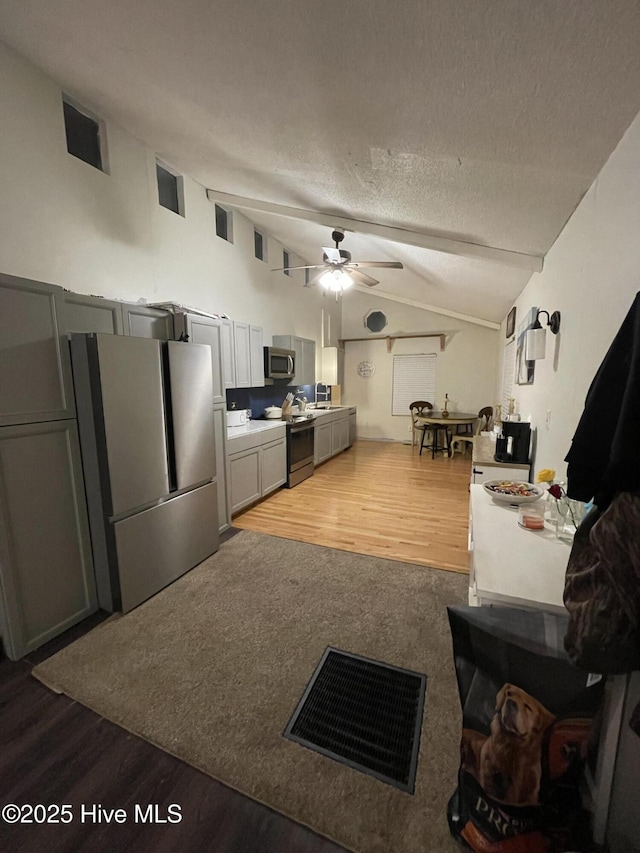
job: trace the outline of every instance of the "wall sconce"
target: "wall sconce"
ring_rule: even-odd
[[[535,322],[532,328],[526,332],[525,358],[527,361],[544,359],[546,348],[546,329],[543,328],[539,320],[540,314],[546,314],[548,327],[554,335],[558,333],[560,326],[560,322],[561,316],[559,311],[555,311],[550,315],[546,310],[538,310]]]

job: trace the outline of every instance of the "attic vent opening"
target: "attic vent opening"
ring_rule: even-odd
[[[228,242],[233,242],[232,235],[232,219],[230,211],[215,203],[215,215],[216,233],[218,237]]]
[[[87,163],[100,171],[107,172],[104,123],[74,102],[65,95],[63,99],[63,111],[65,127],[67,150],[70,154]]]
[[[387,317],[382,311],[374,310],[368,313],[365,317],[365,326],[371,333],[380,333],[387,325]]]
[[[168,167],[156,160],[156,170],[159,204],[165,208],[184,217],[184,203],[183,180],[182,176],[174,174]]]

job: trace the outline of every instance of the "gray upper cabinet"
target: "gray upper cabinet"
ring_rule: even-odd
[[[63,299],[64,304],[60,327],[61,331],[65,333],[102,333],[122,335],[124,331],[123,312],[123,304],[120,302],[108,300],[95,296],[89,296],[65,291]]]
[[[250,334],[250,328],[248,324],[234,321],[233,325],[234,329],[235,365],[235,387],[240,388],[251,387],[251,357]]]
[[[19,658],[97,610],[97,603],[77,430],[75,419],[0,428],[0,562],[2,569],[0,576],[0,627],[6,652],[11,659]]]
[[[291,385],[314,385],[316,380],[315,377],[315,366],[316,344],[314,340],[285,335],[277,335],[273,337],[273,345],[279,346],[295,351],[295,378],[287,384]]]
[[[122,303],[124,327],[125,334],[138,337],[142,337],[165,341],[174,339],[173,314],[165,310],[148,306],[128,303]]]
[[[233,321],[226,319],[221,319],[221,344],[224,385],[225,388],[236,388],[235,356],[234,327]]]
[[[0,426],[70,418],[75,416],[68,347],[63,345],[57,324],[64,308],[63,301],[64,291],[56,286],[0,274]]]
[[[251,387],[264,387],[265,383],[264,368],[263,333],[262,327],[250,326],[250,351],[251,373]]]
[[[189,342],[197,344],[206,344],[210,346],[211,350],[213,381],[213,404],[226,404],[226,398],[223,374],[222,351],[222,321],[220,320],[194,314],[180,313],[174,316],[175,336],[178,340],[182,334],[188,336]]]

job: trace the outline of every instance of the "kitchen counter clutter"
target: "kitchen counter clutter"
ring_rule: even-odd
[[[511,462],[503,463],[495,461],[496,443],[495,434],[485,435],[476,435],[473,444],[471,483],[480,484],[488,480],[497,480],[495,479],[530,481],[530,463],[515,463]]]

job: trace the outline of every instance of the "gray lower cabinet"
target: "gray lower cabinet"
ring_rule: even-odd
[[[332,455],[339,453],[348,446],[349,426],[349,415],[347,414],[338,418],[331,423],[331,428],[332,432],[331,437]]]
[[[63,312],[59,322],[59,326],[62,333],[102,333],[122,335],[124,331],[123,310],[123,303],[105,299],[95,296],[89,296],[65,291],[63,298]]]
[[[276,441],[265,445],[260,448],[261,452],[261,495],[265,496],[286,482],[286,439],[280,439]]]
[[[228,466],[230,485],[230,509],[232,515],[257,500],[261,497],[260,472],[260,448],[256,447],[239,453],[230,455]]]
[[[215,441],[217,481],[217,504],[219,533],[222,533],[230,527],[230,521],[227,500],[227,487],[226,480],[227,476],[226,459],[226,406],[214,405],[214,437]]]
[[[76,420],[59,420],[33,424],[0,428],[0,563],[2,567],[0,582],[1,605],[0,610],[0,629],[6,653],[11,659],[18,659],[97,610],[97,601],[85,501]]]
[[[356,429],[357,413],[355,409],[351,409],[349,413],[348,447],[352,446],[356,439]]]
[[[332,427],[331,423],[322,424],[317,422],[314,432],[314,464],[318,465],[330,458],[332,454]]]
[[[43,283],[0,274],[0,426],[71,418],[76,416],[72,390],[69,348],[61,342],[58,317],[64,313],[63,288]]]
[[[267,495],[286,482],[286,435],[284,423],[280,429],[272,429],[243,435],[227,441],[227,486],[229,509],[232,515],[259,499]]]
[[[124,333],[132,336],[149,338],[166,341],[174,339],[173,314],[169,311],[140,304],[122,303],[124,329]]]

